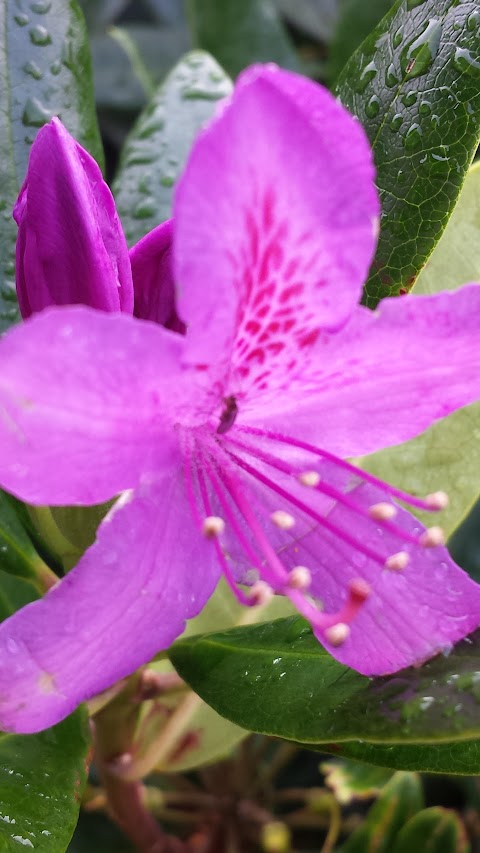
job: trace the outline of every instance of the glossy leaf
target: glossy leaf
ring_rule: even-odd
[[[339,0],[301,0],[301,2],[292,2],[292,0],[275,0],[277,8],[289,23],[312,38],[321,42],[330,40],[339,15]]]
[[[320,765],[320,769],[325,775],[325,784],[334,792],[336,801],[342,804],[348,804],[354,801],[369,799],[375,797],[380,793],[392,776],[392,771],[385,768],[365,765],[365,764],[343,759],[324,762]]]
[[[226,96],[231,90],[231,83],[212,57],[202,52],[193,52],[184,57],[172,71],[142,114],[128,138],[123,149],[119,171],[114,184],[117,205],[129,244],[133,244],[159,223],[171,216],[171,200],[175,183],[182,171],[193,140],[200,129],[212,115],[219,99]]]
[[[17,610],[39,597],[38,593],[34,585],[30,582],[20,577],[9,574],[4,571],[0,570],[0,621],[2,621],[10,616]]]
[[[173,645],[169,653],[175,668],[197,693],[219,713],[244,728],[308,745],[361,739],[373,743],[430,743],[471,739],[480,736],[480,668],[479,663],[480,631],[458,644],[448,657],[440,655],[418,668],[410,668],[387,678],[369,679],[338,663],[319,645],[306,624],[299,616],[269,623],[186,639]]]
[[[39,0],[33,3],[20,5],[16,0],[2,0],[2,27],[0,31],[0,148],[2,155],[0,162],[0,332],[18,319],[14,280],[14,253],[17,228],[12,218],[11,212],[25,174],[30,146],[38,129],[54,115],[59,115],[73,135],[101,162],[103,157],[94,109],[90,59],[84,21],[76,0]]]
[[[476,499],[480,491],[480,404],[477,403],[456,412],[436,424],[420,436],[404,444],[386,449],[358,461],[361,467],[404,490],[419,495],[426,494],[439,490],[451,492],[449,505],[445,511],[434,516],[434,523],[442,525],[448,535],[455,529]],[[415,284],[415,293],[434,293],[456,287],[463,283],[480,280],[480,164],[475,164],[469,171],[458,202],[442,237]],[[432,523],[432,515],[418,512],[418,516],[428,525]]]
[[[357,48],[390,10],[397,0],[370,0],[366,4],[365,0],[347,0],[341,4],[339,18],[334,31],[330,48],[329,77],[331,81],[335,81],[344,66]]]
[[[441,234],[453,208],[480,137],[480,16],[477,0],[399,0],[394,7],[348,62],[339,79],[336,90],[341,100],[362,122],[373,146],[382,205],[382,219],[378,249],[365,290],[365,303],[373,307],[380,298],[409,290]]]
[[[232,78],[239,74],[242,69],[255,62],[267,62],[272,61],[283,67],[293,69],[298,67],[297,58],[277,14],[274,0],[241,0],[188,0],[187,11],[194,45],[211,53]]]
[[[391,779],[376,802],[371,808],[366,818],[357,830],[352,833],[348,840],[341,848],[341,853],[391,853],[394,841],[405,822],[423,807],[423,794],[420,779],[416,774],[398,772]]]
[[[431,807],[416,814],[402,827],[391,849],[391,853],[412,853],[412,851],[422,851],[422,853],[469,853],[471,848],[468,842],[465,829],[456,812],[439,807]]]
[[[480,740],[464,740],[448,743],[422,744],[374,744],[357,741],[339,743],[325,744],[320,747],[321,751],[363,762],[383,768],[441,774],[468,775],[480,775]]]
[[[90,741],[86,717],[81,709],[58,726],[39,734],[26,736],[14,735],[0,735],[0,849],[9,853],[17,853],[22,849],[33,849],[39,853],[64,853],[76,825],[82,793],[85,785]]]

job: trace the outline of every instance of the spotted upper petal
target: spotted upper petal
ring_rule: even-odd
[[[133,496],[123,496],[100,527],[96,543],[87,550],[76,567],[42,599],[22,609],[0,625],[0,727],[5,730],[27,733],[47,728],[66,716],[82,701],[103,690],[119,679],[129,674],[160,650],[168,647],[183,630],[186,619],[195,616],[213,592],[219,576],[211,544],[190,522],[190,508],[181,461],[177,449],[153,481],[144,481]]]
[[[16,271],[17,291],[21,313],[24,318],[51,305],[85,304],[108,311],[133,311],[132,279],[126,242],[111,193],[96,162],[70,135],[60,121],[54,118],[38,132],[31,149],[26,178],[13,213],[19,227],[16,256]]]
[[[225,102],[218,116],[197,139],[177,191],[174,209],[174,268],[178,291],[178,313],[188,326],[188,357],[197,367],[229,363],[234,394],[247,395],[253,387],[262,389],[266,373],[271,386],[280,383],[302,360],[322,328],[337,329],[344,323],[357,303],[373,254],[379,205],[373,182],[372,154],[360,124],[324,89],[296,75],[268,66],[250,69],[241,78],[231,98]]]
[[[341,456],[358,456],[410,439],[445,415],[480,398],[480,351],[478,331],[478,313],[480,309],[480,285],[468,285],[456,291],[430,296],[408,296],[383,300],[375,312],[359,307],[347,325],[336,333],[322,335],[309,360],[305,361],[303,373],[283,385],[283,393],[266,393],[248,401],[239,411],[238,422],[281,431],[290,436],[302,438]]]

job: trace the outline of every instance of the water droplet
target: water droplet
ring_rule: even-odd
[[[476,60],[468,49],[460,47],[456,47],[453,63],[456,68],[463,73],[467,73],[478,78],[480,75],[480,61]]]
[[[6,282],[2,283],[0,290],[0,297],[5,301],[16,304],[17,300],[16,291],[15,287],[12,280],[12,282]]]
[[[425,116],[430,115],[431,111],[431,103],[425,100],[420,101],[419,110],[419,114],[423,116]]]
[[[217,90],[213,90],[201,85],[190,85],[184,87],[181,91],[182,98],[186,100],[218,100],[223,94]]]
[[[51,38],[50,34],[46,28],[40,25],[36,25],[29,30],[30,39],[33,44],[37,46],[43,46],[47,45],[51,43]]]
[[[20,13],[14,16],[14,18],[15,22],[20,26],[26,26],[29,22],[29,16],[24,13]]]
[[[421,147],[423,133],[422,129],[418,123],[413,123],[407,132],[404,141],[405,146],[406,150],[410,151],[414,151]]]
[[[45,108],[37,98],[29,97],[25,105],[22,117],[22,121],[25,126],[32,127],[41,127],[53,117],[53,113],[49,109]]]
[[[390,122],[390,126],[391,130],[395,132],[398,131],[402,124],[404,120],[404,118],[401,113],[396,113],[393,117]]]
[[[440,44],[442,32],[442,24],[440,20],[436,19],[431,19],[426,26],[423,32],[406,46],[403,50],[400,56],[400,61],[403,72],[407,79],[415,78],[425,73],[431,65],[438,52]]]
[[[374,61],[372,61],[366,65],[361,74],[360,77],[354,86],[356,93],[362,93],[373,79],[374,79],[377,73],[377,68]]]
[[[161,176],[160,180],[160,184],[165,187],[172,187],[175,182],[175,178],[171,175],[165,174]]]
[[[36,0],[30,4],[30,7],[33,12],[37,14],[45,14],[49,12],[51,8],[51,4],[50,0]]]
[[[388,67],[386,72],[385,83],[388,88],[392,88],[399,84],[399,80],[395,73],[395,67],[392,62]]]
[[[38,80],[42,79],[43,74],[41,70],[38,65],[34,62],[30,60],[23,67],[24,72],[31,76],[35,79]]]
[[[468,16],[467,21],[467,29],[470,31],[475,31],[479,27],[480,23],[480,11],[474,11]]]
[[[444,156],[443,152],[439,153],[432,152],[430,156],[431,158],[429,165],[430,165],[430,174],[443,176],[449,173],[450,169],[450,161],[448,156]]]
[[[55,60],[50,67],[50,70],[52,74],[56,76],[60,73],[61,68],[61,64],[60,60]]]
[[[414,90],[409,90],[401,99],[402,103],[407,107],[414,105],[418,97],[418,93]]]
[[[367,117],[372,119],[376,117],[380,110],[380,102],[379,98],[374,94],[367,103],[365,107],[365,113]]]
[[[403,36],[403,32],[402,28],[399,28],[395,33],[393,36],[393,47],[395,48],[399,46],[402,40]]]

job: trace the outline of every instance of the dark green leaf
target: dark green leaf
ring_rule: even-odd
[[[12,219],[12,209],[25,175],[30,146],[38,129],[54,115],[59,115],[70,131],[99,161],[103,159],[94,110],[89,51],[82,14],[75,0],[39,0],[24,6],[13,0],[4,0],[1,12],[3,25],[0,29],[0,180],[0,332],[18,319],[14,280],[14,254],[17,229]]]
[[[347,64],[339,79],[337,93],[343,102],[362,122],[373,146],[382,205],[381,229],[377,253],[365,291],[366,304],[373,307],[381,297],[409,290],[443,230],[456,201],[480,135],[480,14],[477,0],[398,0],[393,10],[364,42]]]
[[[294,69],[298,67],[297,58],[280,21],[273,0],[241,0],[188,0],[187,8],[194,45],[211,53],[233,78],[247,66],[255,62],[275,62],[283,67]]]
[[[39,853],[64,853],[73,832],[78,816],[81,797],[86,780],[88,753],[90,745],[89,732],[85,713],[81,709],[57,726],[37,735],[0,735],[0,849],[9,853],[17,853],[21,849],[33,849]]]
[[[150,230],[171,215],[171,203],[173,188],[182,170],[193,140],[200,129],[213,114],[217,101],[231,92],[231,83],[212,57],[202,52],[194,52],[184,57],[167,78],[138,120],[123,149],[119,171],[114,184],[117,205],[129,244],[135,243]]]
[[[36,552],[30,539],[17,513],[14,503],[8,495],[0,491],[0,570],[35,581],[45,566],[42,560]]]
[[[419,777],[415,774],[399,772],[395,774],[383,790],[379,798],[371,808],[366,818],[359,828],[351,835],[346,843],[341,849],[341,853],[391,853],[393,844],[399,831],[407,820],[423,807],[423,793]],[[419,851],[423,848],[415,848]]]
[[[17,577],[0,570],[0,622],[12,615],[15,611],[38,598],[38,593],[32,583],[20,577]]]
[[[410,668],[387,678],[371,679],[364,677],[335,661],[319,644],[304,621],[299,616],[268,623],[183,640],[172,647],[170,657],[176,669],[197,693],[219,713],[246,729],[299,742],[305,745],[361,739],[373,743],[426,743],[461,740],[480,736],[480,667],[479,660],[480,632],[459,643],[448,656],[440,655],[419,668]]]
[[[292,2],[292,0],[276,0],[277,7],[282,15],[297,29],[308,35],[313,39],[321,42],[330,40],[338,17],[339,0],[301,0],[301,2]]]
[[[464,826],[455,812],[439,807],[432,807],[416,814],[401,828],[394,845],[391,849],[392,853],[412,853],[412,851],[421,851],[421,853],[467,853],[471,849],[468,842]]]
[[[396,0],[358,0],[347,0],[341,6],[341,12],[330,47],[329,77],[333,82],[337,77],[350,57],[361,43],[365,39],[392,7]]]
[[[324,745],[321,749],[339,755],[378,766],[402,770],[412,770],[429,773],[468,775],[480,775],[480,741],[473,741],[464,740],[450,743],[437,743],[433,745],[423,744],[373,744],[362,742],[348,742],[336,744]]]

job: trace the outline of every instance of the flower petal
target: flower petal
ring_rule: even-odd
[[[54,118],[38,132],[31,149],[26,178],[13,214],[19,226],[16,270],[19,305],[24,318],[50,305],[85,304],[107,311],[133,311],[133,292],[128,250],[112,196],[95,161],[70,135],[58,119]]]
[[[135,496],[122,496],[100,527],[96,543],[87,550],[77,566],[41,600],[21,610],[0,625],[0,725],[2,729],[28,733],[49,727],[66,716],[82,701],[103,690],[147,661],[159,650],[167,648],[183,630],[185,620],[197,614],[213,591],[219,577],[213,545],[192,524],[181,463],[176,453],[157,480],[140,487]]]
[[[153,470],[168,456],[171,444],[175,440],[172,427],[173,401],[182,406],[182,374],[179,364],[184,338],[153,324],[134,319],[125,314],[108,314],[81,306],[68,308],[50,308],[9,331],[0,341],[0,485],[29,503],[52,504],[96,504],[138,484],[141,474]]]
[[[319,640],[342,662],[367,675],[383,675],[419,663],[452,645],[480,625],[480,587],[454,563],[443,546],[427,547],[422,539],[425,529],[417,519],[391,501],[387,489],[362,481],[360,471],[354,476],[338,463],[300,452],[292,463],[292,453],[285,452],[266,442],[240,441],[229,437],[224,446],[239,466],[235,477],[237,488],[242,490],[251,519],[231,511],[227,517],[220,506],[219,512],[227,521],[222,543],[231,563],[232,572],[240,582],[252,576],[252,565],[276,591],[287,593],[298,609],[310,620]],[[351,584],[360,581],[370,587],[370,597],[344,616]],[[351,632],[339,646],[329,645],[325,628],[346,620]],[[312,579],[303,592],[289,587],[288,573],[300,565],[302,574]],[[258,521],[276,557],[269,556],[254,528]],[[305,471],[317,472],[317,487],[303,484],[300,474]],[[312,609],[310,595],[321,602],[320,610]],[[393,518],[385,511],[387,507],[393,511]],[[235,524],[241,533],[235,535]]]
[[[134,293],[134,315],[141,319],[150,320],[175,331],[183,333],[185,329],[184,324],[180,321],[176,312],[171,250],[173,220],[168,220],[155,228],[139,241],[130,251],[130,259],[132,270]]]
[[[428,296],[405,296],[383,300],[375,312],[359,307],[350,322],[336,334],[323,335],[302,376],[288,386],[288,393],[252,401],[250,408],[241,408],[236,422],[280,431],[291,437],[307,441],[340,456],[359,456],[410,439],[449,413],[480,398],[480,337],[478,331],[478,317],[480,310],[480,285],[469,285],[457,291]]]
[[[175,205],[174,262],[179,314],[187,324],[190,359],[199,366],[227,362],[243,391],[262,382],[261,375],[268,370],[270,385],[284,379],[285,371],[311,347],[321,328],[337,329],[345,322],[358,300],[374,249],[378,206],[370,148],[362,128],[325,89],[294,74],[267,65],[248,70],[217,117],[198,138],[177,191]]]

